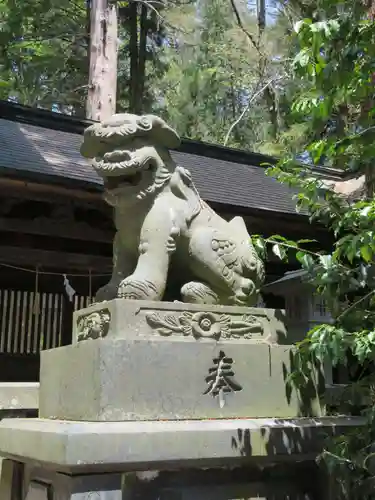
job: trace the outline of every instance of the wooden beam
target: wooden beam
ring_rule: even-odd
[[[112,266],[112,258],[103,256],[82,254],[44,250],[32,248],[4,246],[0,246],[0,263],[4,263],[29,268],[34,268],[38,266],[44,269],[52,269],[61,270],[62,273],[75,270],[84,273],[91,271],[97,273],[110,273]]]
[[[79,199],[87,201],[100,202],[104,203],[101,192],[92,192],[80,189],[70,189],[60,186],[49,184],[42,184],[14,179],[4,178],[0,178],[0,189],[7,190],[8,195],[9,196],[16,196],[17,190],[23,198],[25,197],[25,193],[47,195],[50,200],[57,196],[59,197]],[[12,188],[12,194],[8,190]]]
[[[39,382],[40,354],[24,354],[4,353],[0,353],[0,380],[3,382]]]
[[[80,224],[78,221],[77,225],[63,223],[52,219],[50,220],[46,218],[41,223],[37,220],[30,220],[10,218],[0,218],[0,231],[14,232],[19,233],[31,234],[72,239],[76,239],[86,241],[111,243],[114,235],[114,231],[106,231],[90,227],[87,223]]]
[[[295,214],[274,213],[248,208],[225,205],[218,203],[210,203],[210,206],[220,214],[224,214],[228,220],[239,215],[245,218],[250,234],[259,233],[274,234],[279,233],[292,239],[306,238],[317,239],[323,248],[331,248],[334,240],[327,229],[317,224],[310,224],[308,218]],[[79,189],[69,189],[65,187],[47,184],[42,184],[6,178],[0,178],[0,197],[18,197],[24,199],[53,202],[76,200],[76,203],[95,208],[111,217],[112,209],[103,200],[101,192],[92,192]]]

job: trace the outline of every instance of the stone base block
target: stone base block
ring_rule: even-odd
[[[5,419],[0,424],[0,455],[12,458],[17,461],[69,474],[97,474],[113,472],[166,470],[196,467],[204,468],[225,466],[229,468],[261,459],[264,464],[288,460],[301,461],[314,458],[322,451],[328,437],[338,436],[366,424],[366,418],[342,417],[325,417],[320,419],[246,419],[166,422],[68,422],[40,419]]]
[[[35,382],[0,382],[0,412],[3,410],[25,411],[29,410],[33,410],[37,411],[38,407],[39,383]]]
[[[226,342],[199,341],[172,337],[153,339],[97,339],[43,352],[41,356],[40,417],[65,420],[90,421],[174,420],[223,418],[288,417],[321,415],[322,410],[314,387],[302,394],[289,389],[285,380],[290,368],[292,348],[287,346],[271,345],[265,343],[249,345],[246,341]]]
[[[79,310],[74,313],[73,326],[73,342],[90,339],[105,338],[125,338],[164,337],[191,338],[199,340],[227,340],[243,339],[249,343],[264,342],[283,344],[294,344],[295,334],[289,342],[284,322],[285,318],[284,311],[271,309],[231,306],[190,304],[177,302],[162,302],[115,299],[94,304],[87,308]],[[302,340],[306,331],[302,329],[298,340]]]

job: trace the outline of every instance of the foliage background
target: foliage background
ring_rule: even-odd
[[[346,364],[349,358],[355,359],[352,383],[346,388],[343,404],[335,410],[347,413],[364,412],[368,424],[353,436],[344,436],[328,444],[324,456],[339,486],[337,498],[370,499],[375,479],[374,443],[375,433],[375,264],[375,204],[374,200],[375,112],[375,39],[374,6],[372,1],[300,0],[282,0],[266,5],[260,0],[253,5],[245,0],[183,0],[151,2],[120,1],[118,81],[118,110],[158,112],[185,137],[276,155],[284,158],[268,173],[299,189],[297,204],[310,214],[310,218],[326,225],[335,237],[335,245],[330,253],[311,251],[306,243],[287,241],[281,236],[257,240],[257,247],[263,255],[268,244],[282,260],[294,253],[318,293],[326,297],[332,313],[332,323],[314,328],[299,346],[299,369],[292,374],[291,383],[301,384],[308,380],[307,363],[314,357],[321,361]],[[0,0],[0,98],[78,116],[84,116],[88,77],[89,4],[83,0]],[[348,176],[365,180],[361,199],[352,201],[336,194],[313,176],[308,164],[301,167],[300,159],[307,159],[316,166],[324,165],[345,170]]]
[[[119,1],[118,109],[140,112],[157,112],[166,118],[182,136],[252,150],[274,153],[283,153],[286,144],[293,142],[303,135],[303,125],[296,123],[290,113],[291,99],[298,84],[290,78],[291,54],[294,50],[291,34],[292,19],[287,7],[282,2],[253,4],[244,0],[192,0],[158,1],[149,0],[145,2]],[[90,0],[0,0],[0,99],[13,99],[22,104],[39,107],[84,117],[88,78],[89,19]],[[251,97],[268,82],[268,86],[251,102]],[[242,117],[226,139],[229,129],[240,116]],[[137,58],[145,61],[144,67],[133,63]]]
[[[357,415],[362,414],[365,418],[365,425],[328,443],[323,457],[337,486],[334,498],[366,500],[374,498],[375,468],[375,366],[375,243],[374,154],[375,40],[374,5],[370,2],[339,3],[329,0],[321,0],[309,12],[304,4],[300,4],[294,28],[297,49],[292,64],[293,78],[301,81],[300,90],[295,94],[291,109],[296,121],[306,123],[304,142],[298,153],[308,154],[314,166],[323,165],[344,170],[347,176],[363,179],[364,188],[356,200],[335,194],[322,180],[315,179],[310,168],[296,163],[298,149],[285,154],[276,167],[269,170],[269,174],[298,189],[297,204],[308,212],[312,221],[319,221],[328,227],[336,239],[331,253],[317,252],[301,248],[301,242],[288,241],[280,235],[265,240],[259,237],[256,245],[262,254],[269,244],[278,258],[286,258],[291,252],[295,254],[317,294],[325,296],[329,304],[332,317],[331,323],[316,326],[299,345],[297,369],[291,374],[289,382],[297,385],[304,384],[309,380],[308,364],[313,359],[323,362],[345,365],[350,374],[350,380],[335,408],[336,413]]]

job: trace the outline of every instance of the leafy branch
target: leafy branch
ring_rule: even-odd
[[[268,172],[281,182],[298,189],[297,206],[304,209],[312,220],[318,220],[330,230],[336,240],[331,253],[301,249],[299,244],[274,236],[254,244],[263,257],[267,255],[267,245],[278,258],[287,259],[290,252],[294,252],[316,293],[327,298],[333,321],[328,324],[320,324],[310,330],[304,340],[298,344],[296,368],[290,376],[291,383],[302,385],[308,383],[310,376],[308,364],[312,359],[348,366],[349,358],[356,369],[354,377],[345,390],[346,401],[340,401],[338,411],[357,414],[361,410],[368,418],[368,425],[361,429],[328,442],[322,457],[328,465],[343,498],[367,500],[372,497],[371,487],[375,481],[374,452],[375,428],[375,380],[373,364],[375,360],[375,208],[374,190],[367,189],[367,196],[354,202],[336,193],[310,172],[311,168],[298,165],[294,154],[284,158]],[[294,27],[295,41],[298,48],[293,65],[294,74],[309,86],[308,92],[303,88],[296,96],[293,109],[296,118],[308,125],[302,152],[312,165],[338,168],[347,171],[348,177],[355,178],[365,175],[369,188],[374,177],[374,85],[373,62],[375,58],[375,23],[363,2],[345,3],[339,11],[334,0],[325,0],[310,16],[301,14]],[[298,7],[293,16],[304,12],[306,7],[302,2],[291,2]]]

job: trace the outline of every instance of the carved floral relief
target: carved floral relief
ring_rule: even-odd
[[[108,334],[111,316],[109,309],[103,309],[80,317],[77,322],[77,340],[80,341],[88,339],[95,339],[104,337]]]
[[[198,339],[203,338],[219,339],[238,338],[251,339],[254,335],[258,336],[263,334],[263,326],[256,316],[250,315],[243,315],[240,319],[234,318],[227,314],[220,314],[209,312],[202,312],[192,313],[185,310],[181,315],[177,316],[169,314],[163,316],[157,312],[153,312],[146,314],[146,322],[160,335],[165,336],[178,335],[189,336],[191,335]]]

